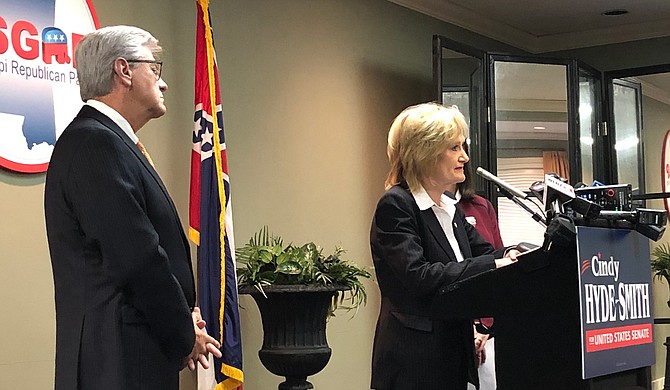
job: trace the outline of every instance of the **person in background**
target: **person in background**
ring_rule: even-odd
[[[468,381],[478,386],[472,321],[468,319],[432,320],[430,310],[431,302],[441,286],[496,268],[511,264],[516,260],[517,250],[496,249],[481,237],[456,205],[456,201],[444,194],[452,186],[465,180],[464,165],[470,160],[463,147],[468,134],[467,124],[457,108],[426,103],[408,107],[397,116],[390,127],[387,150],[391,167],[386,182],[386,191],[379,200],[373,218],[370,235],[371,251],[381,295],[381,306],[374,337],[371,388],[379,390],[445,389],[466,390]]]
[[[448,192],[452,193],[458,202],[458,204],[464,212],[466,216],[466,220],[474,226],[477,231],[485,240],[493,245],[496,249],[504,247],[503,245],[495,209],[491,203],[486,199],[476,194],[473,180],[471,179],[473,174],[471,164],[467,163],[465,167],[465,172],[466,178],[464,182],[460,183],[456,186],[452,186]]]
[[[142,29],[126,26],[114,26],[100,29],[85,36],[76,47],[75,56],[81,98],[86,103],[56,142],[46,177],[45,192],[45,218],[54,280],[56,319],[55,390],[137,390],[142,389],[179,390],[179,370],[186,366],[195,369],[197,362],[207,368],[210,353],[220,357],[219,342],[206,334],[200,312],[195,306],[195,291],[189,246],[175,207],[151,161],[135,134],[150,120],[161,116],[167,111],[162,97],[168,86],[161,77],[161,49],[154,37]]]
[[[446,191],[453,196],[464,213],[466,219],[486,241],[490,243],[497,249],[502,248],[503,244],[495,210],[489,201],[475,193],[472,168],[470,162],[465,164],[465,181],[453,185]],[[480,390],[496,390],[494,338],[491,327],[493,323],[493,318],[479,319],[474,331],[475,336],[474,340],[479,366],[478,371],[480,383]]]

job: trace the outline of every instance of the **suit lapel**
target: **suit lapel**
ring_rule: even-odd
[[[132,141],[114,121],[91,106],[84,105],[78,115],[82,117],[88,117],[96,120],[106,127],[110,129],[120,137],[128,147],[128,148],[141,162],[160,188],[171,206],[175,215],[177,215],[176,208],[171,199],[168,192],[157,173],[136,145]]]
[[[454,225],[454,233],[464,258],[468,258],[472,256],[470,248],[469,240],[467,234],[466,229],[463,223],[467,223],[463,219],[459,218],[459,211],[457,210],[455,214],[453,223]]]
[[[456,261],[456,258],[443,230],[433,211],[430,208],[425,210],[421,211],[422,216],[428,228],[432,235],[435,240],[440,246],[452,261]]]

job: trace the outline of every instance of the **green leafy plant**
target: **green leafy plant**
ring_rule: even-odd
[[[655,277],[659,279],[664,278],[670,283],[670,245],[666,244],[662,244],[655,247],[652,252],[651,267]]]
[[[367,304],[367,295],[363,284],[360,278],[370,278],[370,273],[354,264],[341,258],[346,251],[338,246],[331,255],[323,255],[323,250],[311,241],[299,247],[292,244],[284,245],[281,237],[269,233],[266,225],[258,232],[242,247],[236,249],[237,262],[244,266],[237,269],[239,287],[252,286],[265,295],[263,287],[275,285],[305,285],[342,286],[347,291],[337,291],[333,298],[329,314],[333,317],[335,309],[342,308],[348,310],[356,309],[362,304]]]

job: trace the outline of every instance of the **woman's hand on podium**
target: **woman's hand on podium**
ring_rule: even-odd
[[[518,261],[517,260],[517,256],[521,254],[521,253],[519,250],[515,249],[511,249],[507,251],[504,256],[505,258],[509,258],[514,262]]]
[[[517,249],[509,249],[505,254],[503,258],[497,259],[495,260],[496,266],[496,268],[500,268],[511,264],[517,261],[517,256],[521,254]]]

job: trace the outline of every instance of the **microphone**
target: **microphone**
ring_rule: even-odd
[[[487,180],[492,182],[500,188],[505,190],[514,196],[524,199],[528,197],[525,193],[509,184],[486,170],[481,167],[476,168],[476,173],[481,176]]]

